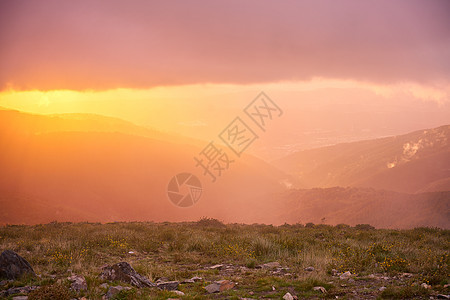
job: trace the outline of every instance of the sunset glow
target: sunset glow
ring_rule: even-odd
[[[28,199],[36,208],[49,207],[42,217],[31,216],[29,224],[53,220],[125,221],[136,220],[169,221],[194,220],[202,216],[247,223],[321,222],[333,224],[344,222],[344,216],[354,225],[373,212],[370,201],[378,204],[384,190],[391,191],[399,208],[409,201],[425,201],[425,193],[446,192],[449,187],[448,128],[450,117],[450,3],[444,0],[382,1],[238,1],[111,1],[7,0],[0,2],[0,155],[0,195],[7,212]],[[422,209],[418,203],[403,220],[394,213],[373,214],[372,224],[383,227],[412,227],[420,224],[408,222]],[[346,212],[325,210],[335,195],[343,203],[360,198],[361,214],[348,207]],[[435,204],[421,224],[448,227]],[[203,191],[200,199],[186,211],[177,206],[177,200],[192,200],[197,190]],[[167,198],[168,182],[176,182],[184,193],[172,191],[175,203]],[[5,213],[0,222],[28,222],[25,217]],[[301,190],[310,190],[323,207],[314,202],[302,203],[306,196]],[[183,186],[185,178],[198,178],[202,186]],[[284,206],[295,215],[278,211]],[[233,149],[233,142],[246,151]],[[432,200],[441,203],[437,193]],[[97,211],[106,205],[112,209]]]

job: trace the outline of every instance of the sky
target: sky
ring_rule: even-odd
[[[450,112],[450,2],[445,0],[417,1],[324,1],[114,1],[6,0],[0,2],[0,106],[38,113],[88,112],[118,117],[143,125],[203,138],[215,131],[262,90],[276,98],[295,115],[316,104],[323,106],[324,97],[333,102],[325,109],[352,111],[370,99],[370,105],[387,112],[382,118],[393,118],[404,109],[420,122],[409,120],[412,125],[392,124],[390,130],[378,131],[369,126],[376,136],[444,124],[446,114]],[[319,113],[316,120],[323,120],[324,115]],[[323,130],[340,124],[328,124]],[[200,130],[208,125],[210,130]]]

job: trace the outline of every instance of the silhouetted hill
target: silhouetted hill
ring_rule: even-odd
[[[266,163],[251,156],[229,157],[235,161],[214,184],[209,177],[203,175],[203,170],[195,165],[194,157],[206,146],[206,141],[201,147],[172,139],[162,140],[127,133],[115,132],[110,129],[127,127],[127,131],[137,132],[142,129],[114,121],[109,128],[103,118],[88,119],[88,123],[95,122],[93,129],[83,121],[51,116],[43,116],[3,111],[3,116],[0,120],[0,145],[2,153],[0,160],[0,192],[2,204],[1,223],[36,223],[54,220],[63,221],[104,221],[139,220],[172,221],[197,219],[205,215],[226,219],[260,221],[261,213],[250,209],[255,206],[274,206],[268,198],[270,194],[284,190],[280,183],[284,175]],[[175,206],[168,200],[166,192],[168,183],[173,176],[182,172],[192,172],[201,179],[204,189],[201,200],[191,208],[181,209]],[[75,130],[79,125],[84,131],[67,131],[68,127]]]

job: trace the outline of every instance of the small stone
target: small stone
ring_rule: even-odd
[[[425,284],[427,283],[422,283],[421,286],[422,287],[426,289],[431,289],[431,285]]]
[[[235,286],[235,283],[232,282],[228,280],[219,280],[221,281],[217,281],[205,287],[205,288],[208,292],[209,293],[213,293],[220,292],[231,289]]]
[[[327,291],[324,287],[320,286],[316,286],[318,287],[314,287],[313,290],[316,291],[321,291],[323,293],[327,293]]]
[[[71,283],[71,289],[77,292],[79,292],[82,290],[87,290],[87,284],[86,280],[83,276],[73,275],[67,278]]]
[[[341,280],[344,280],[350,278],[352,274],[350,274],[352,273],[348,271],[344,273],[339,276]]]
[[[189,279],[186,279],[181,282],[181,283],[185,284],[183,283],[194,283],[202,280],[202,278],[197,276],[195,276]]]
[[[221,280],[216,282],[220,285],[220,291],[223,291],[231,289],[235,286],[235,283],[232,282],[228,280]]]
[[[27,300],[28,298],[28,296],[16,296],[11,299],[13,300]]]
[[[448,295],[438,294],[437,297],[437,299],[450,299],[450,295]]]
[[[386,287],[383,286],[378,289],[381,293],[382,292],[387,289],[386,288]]]
[[[184,292],[176,290],[173,290],[172,292],[180,296],[184,296],[186,294]]]
[[[3,297],[7,297],[11,295],[18,294],[27,294],[37,289],[39,287],[37,286],[26,286],[22,287],[16,287],[8,289],[9,290],[0,291],[0,298]]]
[[[104,289],[108,289],[109,287],[110,286],[106,283],[102,283],[99,287]]]
[[[108,280],[112,281],[117,280],[127,283],[131,284],[139,288],[149,287],[153,287],[156,285],[149,281],[146,277],[139,274],[133,269],[129,263],[125,262],[121,262],[111,266],[106,266],[102,268],[102,272],[99,277],[104,280]]]
[[[266,263],[260,266],[263,268],[270,269],[278,268],[281,267],[281,266],[279,262],[268,262],[270,263]]]
[[[176,290],[178,288],[179,284],[179,282],[177,281],[170,281],[166,282],[163,282],[157,283],[157,287],[163,290]]]
[[[208,285],[204,288],[206,289],[208,293],[213,294],[211,293],[216,293],[220,292],[220,285],[216,283],[213,283]]]
[[[208,268],[211,269],[221,269],[223,266],[223,264],[218,264],[214,265]]]
[[[294,300],[294,298],[288,291],[283,297],[284,300]]]
[[[110,299],[119,293],[123,290],[131,290],[131,288],[129,287],[115,286],[111,286],[108,291],[106,295],[105,294],[106,299]]]
[[[311,266],[306,268],[303,270],[310,272],[314,271],[315,269],[315,268]]]

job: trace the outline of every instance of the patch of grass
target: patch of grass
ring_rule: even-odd
[[[100,299],[107,290],[99,286],[104,282],[98,278],[102,265],[127,261],[141,274],[154,281],[162,277],[180,281],[196,276],[202,277],[204,281],[191,284],[181,284],[179,289],[187,294],[182,299],[247,298],[281,298],[288,290],[302,298],[315,298],[333,295],[344,296],[355,290],[365,288],[373,297],[382,296],[387,298],[405,295],[421,295],[420,284],[425,283],[432,285],[435,292],[448,283],[450,242],[450,231],[433,228],[418,228],[411,230],[382,230],[361,226],[351,227],[343,224],[336,226],[308,224],[304,226],[300,224],[279,226],[263,225],[224,224],[216,219],[204,218],[196,222],[174,223],[133,222],[129,223],[54,223],[31,226],[0,226],[0,251],[12,249],[29,261],[40,278],[23,278],[1,286],[0,290],[27,285],[55,286],[56,282],[67,284],[67,278],[72,273],[85,276],[89,289],[72,297],[85,296],[90,299]],[[169,292],[152,289],[134,289],[136,292],[124,292],[123,299],[163,299],[180,297]],[[239,284],[235,289],[220,294],[208,295],[204,288],[207,283],[223,279],[228,279]],[[377,290],[384,283],[370,278],[375,273],[395,279],[389,289],[382,293]],[[350,271],[358,276],[353,283],[341,282],[332,269],[342,272]],[[288,269],[262,269],[257,266],[269,262],[277,262]],[[232,265],[232,269],[212,270],[207,267],[217,264]],[[331,291],[327,295],[313,290],[313,286],[322,286]],[[402,272],[414,273],[412,278],[400,280]],[[314,267],[314,272],[306,272],[305,267]]]
[[[381,293],[381,298],[384,299],[411,299],[417,297],[424,297],[429,295],[429,290],[419,286],[412,286],[398,287],[392,286],[390,287],[389,287]]]
[[[33,291],[28,295],[28,300],[52,300],[56,299],[61,300],[68,300],[72,299],[72,294],[70,290],[65,286],[60,284],[57,284],[53,285],[43,286]]]

